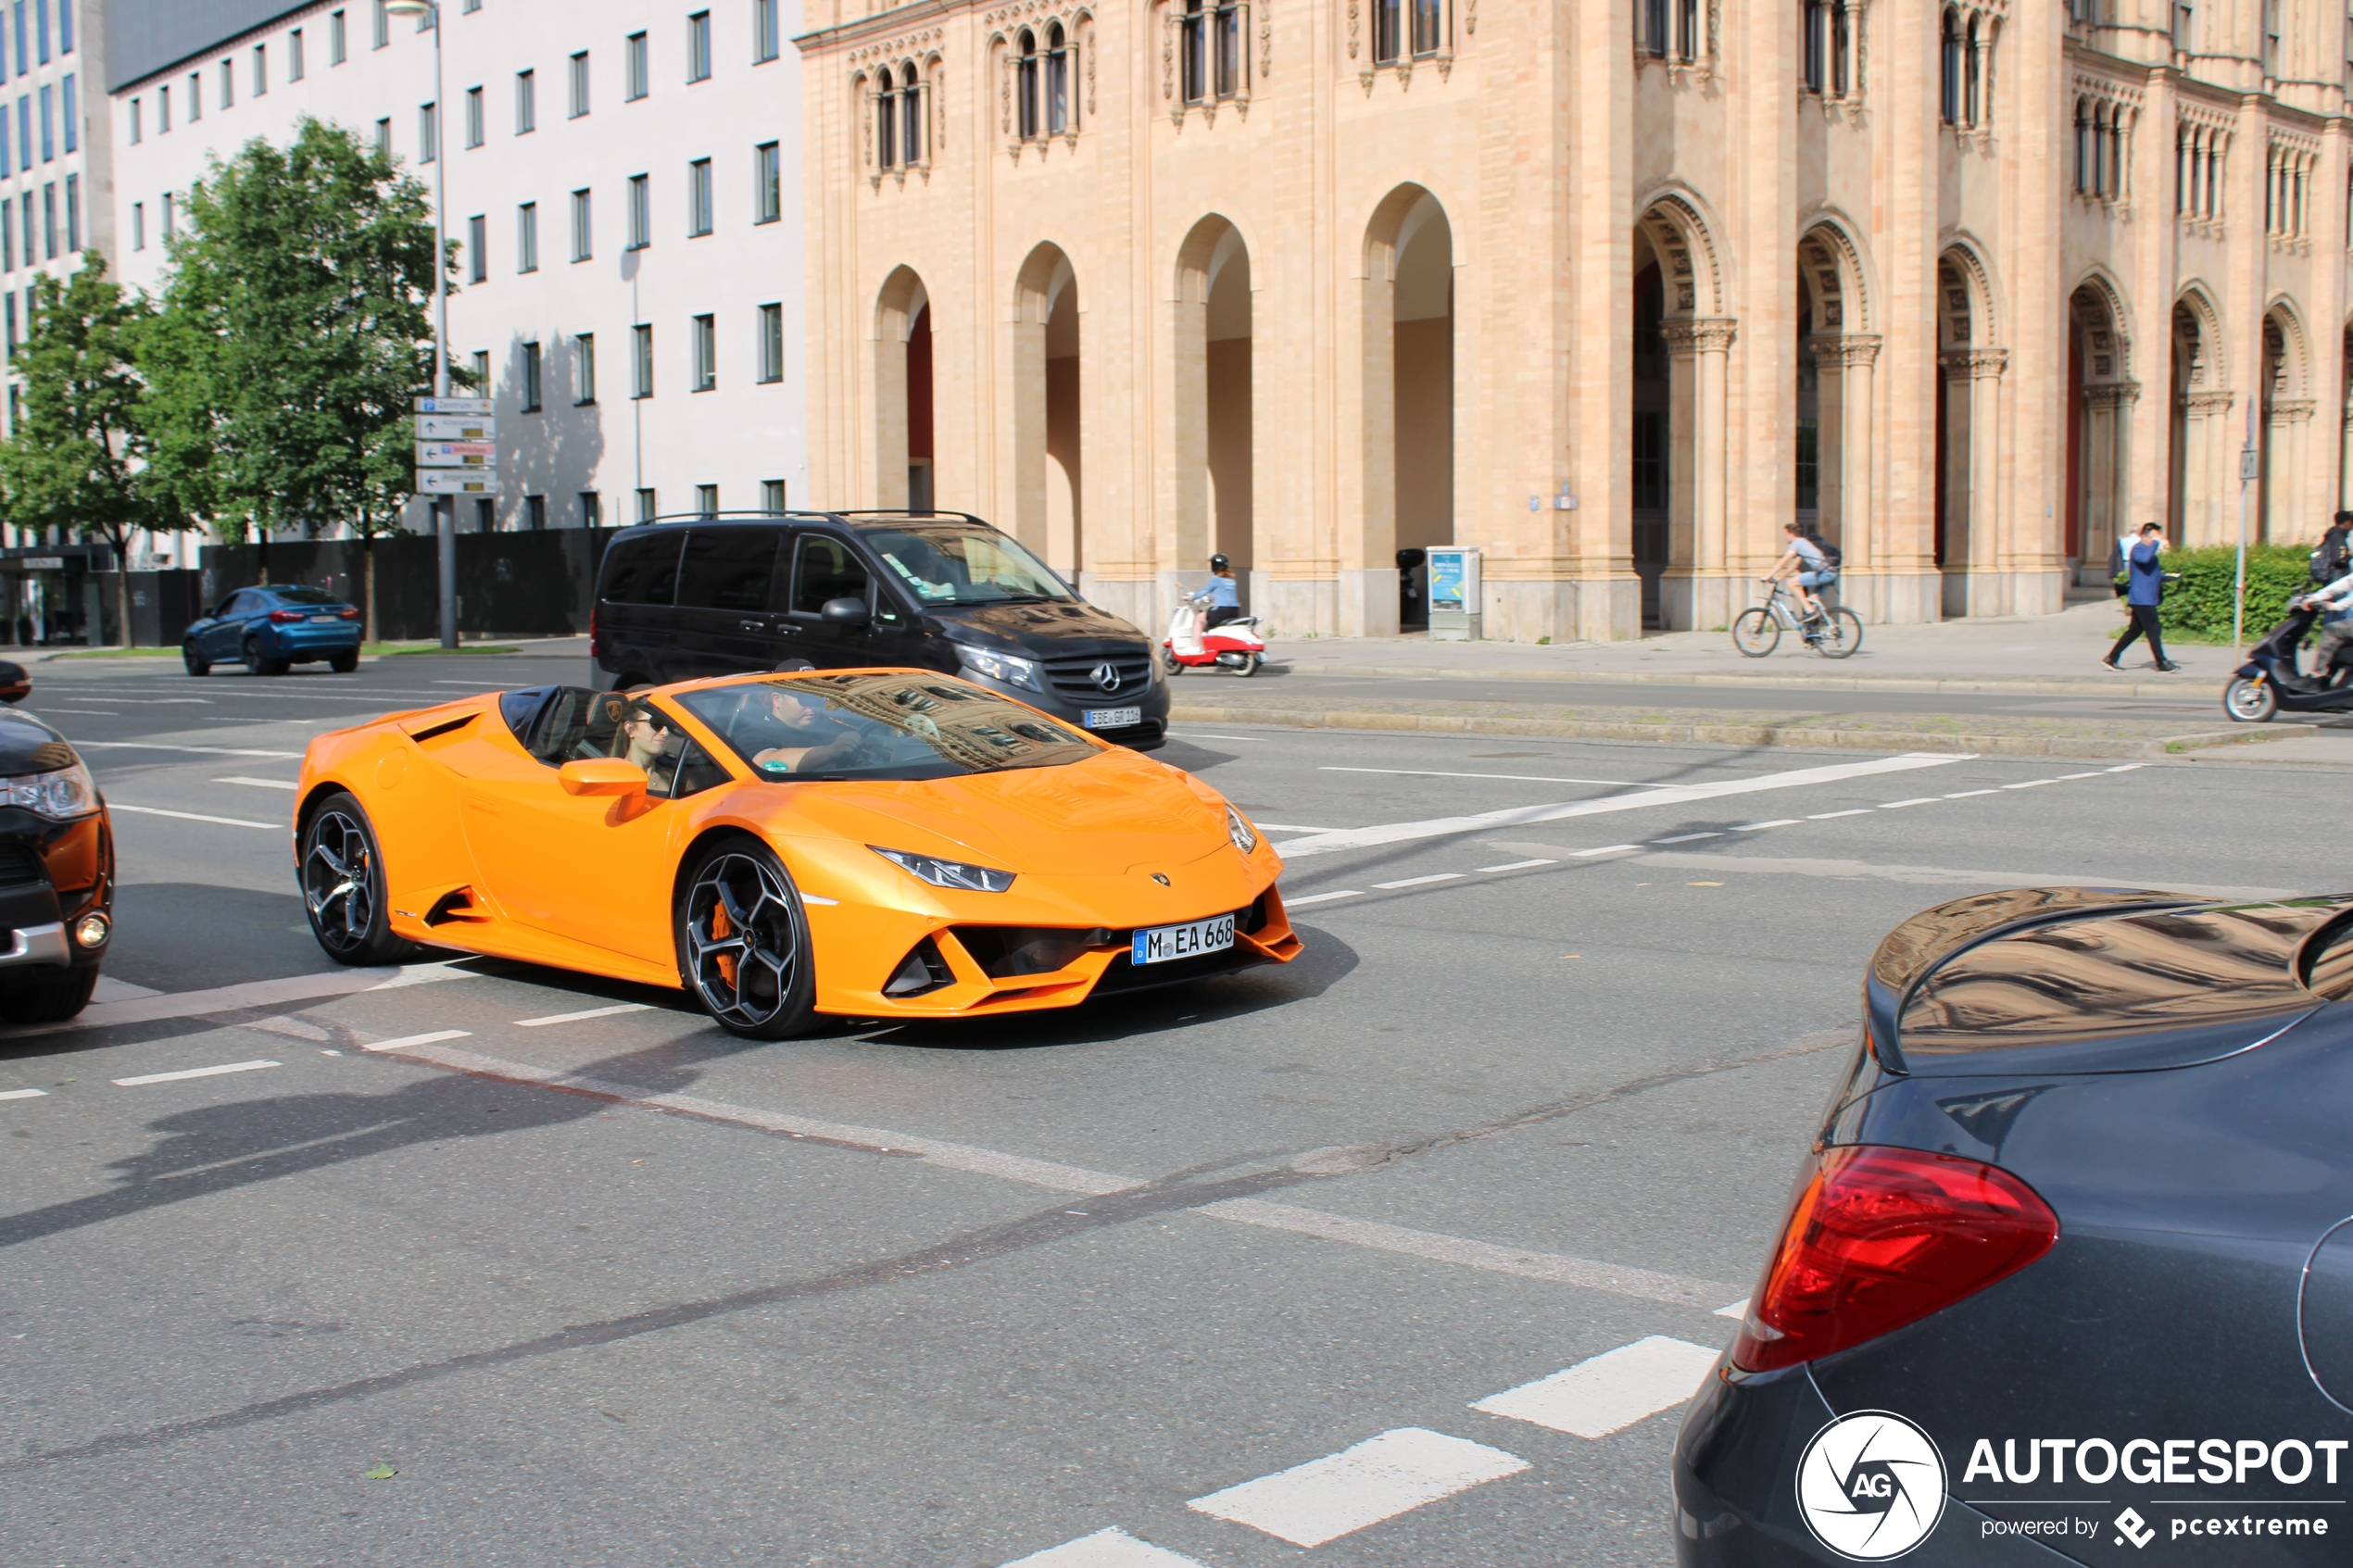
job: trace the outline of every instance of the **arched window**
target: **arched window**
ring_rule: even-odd
[[[911,168],[922,163],[925,157],[925,119],[923,106],[925,94],[917,69],[912,61],[903,64],[900,73],[901,129],[901,146],[903,162]]]
[[[1039,85],[1040,64],[1035,33],[1025,28],[1017,36],[1017,91],[1020,138],[1026,141],[1035,139],[1040,134]]]
[[[1441,0],[1413,0],[1413,51],[1416,57],[1426,57],[1436,54],[1441,46]]]
[[[1642,0],[1643,44],[1651,56],[1663,58],[1668,52],[1668,22],[1669,15],[1667,0]]]
[[[2091,187],[2090,124],[2086,101],[2080,98],[2076,101],[2074,121],[2074,158],[2073,189],[2080,194],[2087,192]]]
[[[1802,14],[1802,54],[1805,88],[1818,94],[1825,90],[1827,79],[1826,68],[1828,50],[1828,6],[1825,0],[1806,0]]]
[[[1942,118],[1947,124],[1958,124],[1960,119],[1961,74],[1960,69],[1961,37],[1957,16],[1948,9],[1944,15],[1942,38],[1941,104]]]
[[[897,107],[893,91],[893,78],[889,68],[885,68],[877,75],[876,85],[878,167],[887,169],[895,167],[900,162],[896,155]]]
[[[1831,26],[1831,89],[1838,97],[1844,98],[1848,94],[1850,85],[1851,31],[1851,6],[1843,3],[1835,6]]]
[[[1403,0],[1375,0],[1375,58],[1377,64],[1393,63],[1400,58],[1403,44]]]
[[[1239,91],[1244,73],[1244,50],[1241,28],[1241,12],[1239,5],[1229,1],[1217,6],[1215,11],[1215,91],[1220,99],[1232,98]]]
[[[1181,23],[1183,100],[1189,104],[1202,102],[1207,94],[1206,17],[1203,0],[1185,0],[1185,12]]]
[[[1045,131],[1048,135],[1063,134],[1071,129],[1069,88],[1070,75],[1070,52],[1064,30],[1059,21],[1050,23],[1047,31],[1044,94],[1045,97]]]
[[[1699,60],[1704,55],[1704,40],[1701,34],[1699,0],[1680,0],[1680,57],[1686,62]]]
[[[1967,124],[1974,128],[1982,122],[1982,85],[1981,81],[1979,19],[1972,15],[1967,27],[1962,67],[1965,80],[1964,99],[1964,114]]]
[[[2111,198],[2121,199],[2125,159],[2125,110],[2120,105],[2109,110],[2109,136],[2107,164],[2108,181],[2106,192]]]
[[[2108,186],[2108,157],[2109,143],[2108,107],[2103,103],[2095,102],[2092,112],[2092,163],[2090,189],[2095,195],[2105,195]]]

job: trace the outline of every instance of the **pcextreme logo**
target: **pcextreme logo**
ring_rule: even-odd
[[[1829,1550],[1854,1562],[1884,1562],[1907,1553],[1933,1533],[1946,1503],[1946,1474],[1941,1454],[1924,1431],[1907,1419],[1885,1411],[1864,1411],[1831,1421],[1813,1436],[1800,1461],[1795,1484],[1798,1507],[1810,1531]]]

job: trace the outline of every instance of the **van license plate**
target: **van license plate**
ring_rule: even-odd
[[[1104,729],[1131,727],[1140,724],[1142,717],[1140,709],[1137,707],[1126,707],[1083,710],[1083,726],[1089,729]]]
[[[1137,930],[1134,934],[1131,963],[1141,965],[1189,958],[1232,948],[1235,940],[1236,916],[1231,914],[1165,927]]]

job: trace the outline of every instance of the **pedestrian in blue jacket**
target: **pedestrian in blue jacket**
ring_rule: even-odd
[[[2157,669],[2161,671],[2176,671],[2182,667],[2167,659],[2162,644],[2158,615],[2164,578],[2161,563],[2164,542],[2159,525],[2152,521],[2141,527],[2138,542],[2126,553],[2127,584],[2125,597],[2133,621],[2102,661],[2104,668],[2120,672],[2120,657],[2135,639],[2145,635]]]

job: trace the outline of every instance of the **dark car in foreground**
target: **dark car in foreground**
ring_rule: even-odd
[[[236,590],[208,616],[191,623],[183,636],[183,661],[190,676],[206,676],[214,663],[243,663],[251,674],[283,675],[294,663],[325,661],[336,673],[356,671],[361,646],[362,621],[360,609],[326,590],[308,586],[271,584]]]
[[[604,555],[591,629],[594,682],[612,690],[802,666],[822,670],[910,666],[956,674],[1120,744],[1149,750],[1164,743],[1170,696],[1154,646],[1136,626],[1086,601],[1017,541],[967,513],[747,513],[661,520],[618,532]]]
[[[81,1011],[92,995],[111,935],[116,854],[107,809],[87,768],[63,735],[34,716],[14,709],[0,709],[0,1025],[58,1022]],[[31,690],[22,667],[0,661],[0,702],[17,702]]]
[[[1675,1549],[1686,1568],[1912,1560],[1933,1564],[2212,1563],[2236,1568],[2353,1562],[2353,897],[2231,904],[2129,889],[2043,888],[1974,896],[1916,915],[1881,942],[1863,979],[1864,1032],[1799,1174],[1786,1223],[1735,1341],[1686,1411],[1673,1462]]]

